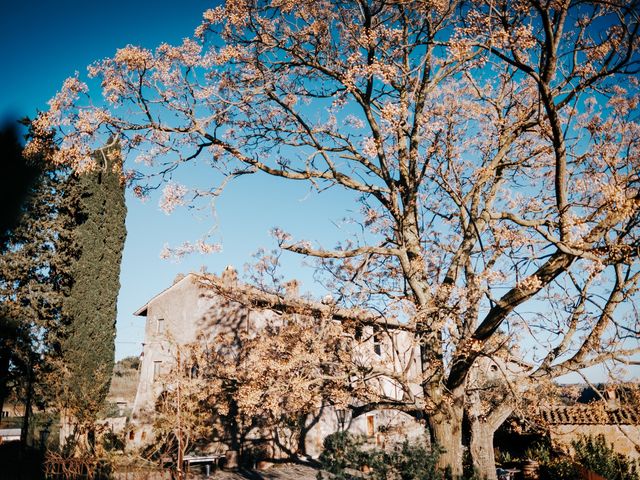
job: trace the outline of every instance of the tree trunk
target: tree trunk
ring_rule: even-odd
[[[7,383],[9,372],[10,357],[10,353],[9,349],[1,348],[0,351],[0,415],[3,410],[4,404],[6,399],[8,395]]]
[[[27,367],[27,374],[26,397],[24,405],[25,409],[21,431],[21,435],[22,447],[26,449],[29,438],[29,432],[30,416],[32,407],[33,393],[33,364],[30,357]]]
[[[461,478],[463,471],[462,423],[463,410],[461,405],[454,405],[446,408],[446,412],[436,412],[429,417],[429,423],[431,435],[432,445],[437,446],[442,449],[437,465],[444,471],[449,470],[453,479]]]
[[[510,396],[505,399],[500,404],[493,408],[486,417],[470,414],[469,416],[471,427],[470,452],[474,469],[481,479],[494,480],[497,478],[496,473],[495,456],[493,446],[494,435],[496,430],[500,427],[513,411],[512,397]]]
[[[493,480],[497,480],[496,471],[495,458],[493,446],[494,431],[487,423],[479,419],[471,420],[471,429],[470,452],[475,473],[482,479]]]

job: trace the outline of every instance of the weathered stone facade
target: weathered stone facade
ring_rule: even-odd
[[[587,405],[554,407],[541,410],[542,418],[548,426],[550,437],[553,444],[563,448],[570,449],[571,443],[581,436],[595,436],[603,434],[608,444],[613,444],[615,451],[635,459],[640,459],[640,414],[635,409],[601,403],[595,403]]]
[[[134,314],[146,318],[145,337],[141,358],[140,377],[133,412],[132,428],[128,437],[129,445],[141,446],[153,436],[151,421],[156,400],[162,391],[162,385],[155,380],[174,363],[176,348],[196,341],[201,332],[206,331],[209,338],[229,329],[240,330],[262,329],[267,322],[277,321],[279,313],[294,305],[299,308],[303,304],[312,316],[315,311],[326,308],[325,304],[314,303],[300,298],[293,292],[287,295],[289,299],[275,305],[266,301],[264,306],[249,307],[225,300],[208,290],[203,290],[201,281],[197,275],[189,274],[152,299]],[[321,453],[324,437],[341,429],[368,437],[372,443],[383,446],[409,438],[425,436],[425,426],[407,414],[394,410],[377,410],[365,413],[354,418],[330,407],[325,407],[320,413],[318,420],[306,435],[306,453],[314,458]],[[366,339],[359,346],[359,353],[365,363],[370,356],[381,359],[398,369],[407,367],[418,376],[421,368],[412,333],[401,328],[399,324],[391,325],[393,332],[384,336],[376,334],[378,327],[373,323],[362,327],[359,336]],[[390,380],[381,377],[376,386],[389,397],[401,399],[406,393]],[[412,395],[420,395],[420,388],[418,384],[411,386]],[[338,312],[334,316],[335,321],[342,321],[347,313]]]

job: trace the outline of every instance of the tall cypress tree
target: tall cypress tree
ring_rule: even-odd
[[[91,432],[94,420],[108,392],[114,361],[116,312],[121,259],[126,235],[125,220],[126,215],[125,196],[125,186],[122,180],[122,163],[119,146],[115,144],[96,151],[94,157],[96,164],[94,171],[73,177],[74,192],[69,199],[69,213],[77,224],[74,234],[79,255],[72,268],[73,281],[69,295],[64,301],[63,312],[68,324],[61,346],[62,366],[65,376],[61,400],[68,419],[73,423],[73,433]]]

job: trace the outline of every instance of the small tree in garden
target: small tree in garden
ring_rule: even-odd
[[[375,310],[413,327],[421,351],[422,393],[396,405],[421,409],[428,417],[432,440],[445,448],[438,462],[462,474],[462,423],[468,374],[478,358],[490,353],[498,331],[507,335],[508,344],[537,345],[536,350],[522,352],[531,364],[524,377],[537,381],[603,363],[622,364],[638,353],[637,318],[632,312],[637,299],[640,208],[638,130],[638,2],[506,0],[488,1],[297,1],[236,0],[207,11],[195,35],[178,46],[161,45],[153,51],[129,45],[89,68],[89,74],[101,83],[104,105],[96,106],[87,99],[88,86],[77,77],[70,78],[35,123],[36,130],[59,129],[60,148],[54,159],[82,171],[92,167],[91,149],[108,135],[117,135],[127,158],[139,160],[138,170],[126,173],[138,194],[146,193],[148,175],[166,177],[183,163],[204,159],[228,180],[247,174],[262,174],[305,183],[329,196],[334,189],[348,192],[359,209],[353,215],[365,234],[346,235],[337,246],[317,245],[275,231],[281,249],[316,259],[326,286],[343,305]],[[207,192],[168,182],[162,204],[168,209],[204,196]],[[38,151],[37,139],[27,147],[28,154]],[[220,195],[219,185],[211,185],[210,195]]]
[[[230,449],[239,453],[249,450],[257,432],[260,441],[269,443],[270,455],[277,451],[292,456],[304,456],[304,437],[310,420],[329,399],[333,402],[348,401],[345,385],[347,375],[342,369],[341,355],[346,355],[339,345],[342,341],[338,325],[294,316],[290,318],[278,318],[275,323],[253,331],[224,330],[212,336],[205,334],[194,344],[186,346],[173,346],[174,360],[172,368],[161,377],[163,392],[156,403],[156,410],[153,415],[156,450],[171,452],[178,461],[195,448],[205,448],[211,443],[222,442]]]
[[[155,411],[151,413],[154,430],[154,453],[158,453],[162,456],[171,455],[175,461],[175,468],[179,479],[185,478],[184,465],[183,460],[187,453],[200,443],[206,442],[212,435],[212,418],[207,401],[207,388],[198,376],[198,370],[197,365],[203,360],[197,347],[186,347],[175,350],[174,363],[169,371],[163,373],[160,379],[164,390],[156,401]]]

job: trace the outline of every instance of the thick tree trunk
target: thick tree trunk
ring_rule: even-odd
[[[471,431],[470,448],[470,452],[474,469],[481,479],[494,480],[497,478],[493,443],[495,431],[500,427],[513,411],[512,399],[507,397],[502,403],[495,407],[490,412],[485,418],[477,415],[470,415]]]
[[[497,480],[496,471],[495,458],[493,446],[494,431],[486,422],[479,420],[473,420],[471,423],[471,429],[470,452],[472,459],[474,469],[481,479],[492,480]]]
[[[0,415],[4,407],[4,403],[8,395],[7,382],[9,373],[10,355],[11,353],[9,348],[2,348],[0,351]]]
[[[438,462],[438,467],[444,470],[450,470],[453,479],[462,477],[463,471],[462,423],[463,409],[461,405],[454,401],[454,405],[448,405],[444,412],[436,412],[429,417],[429,422],[432,444],[437,446],[442,449]]]

